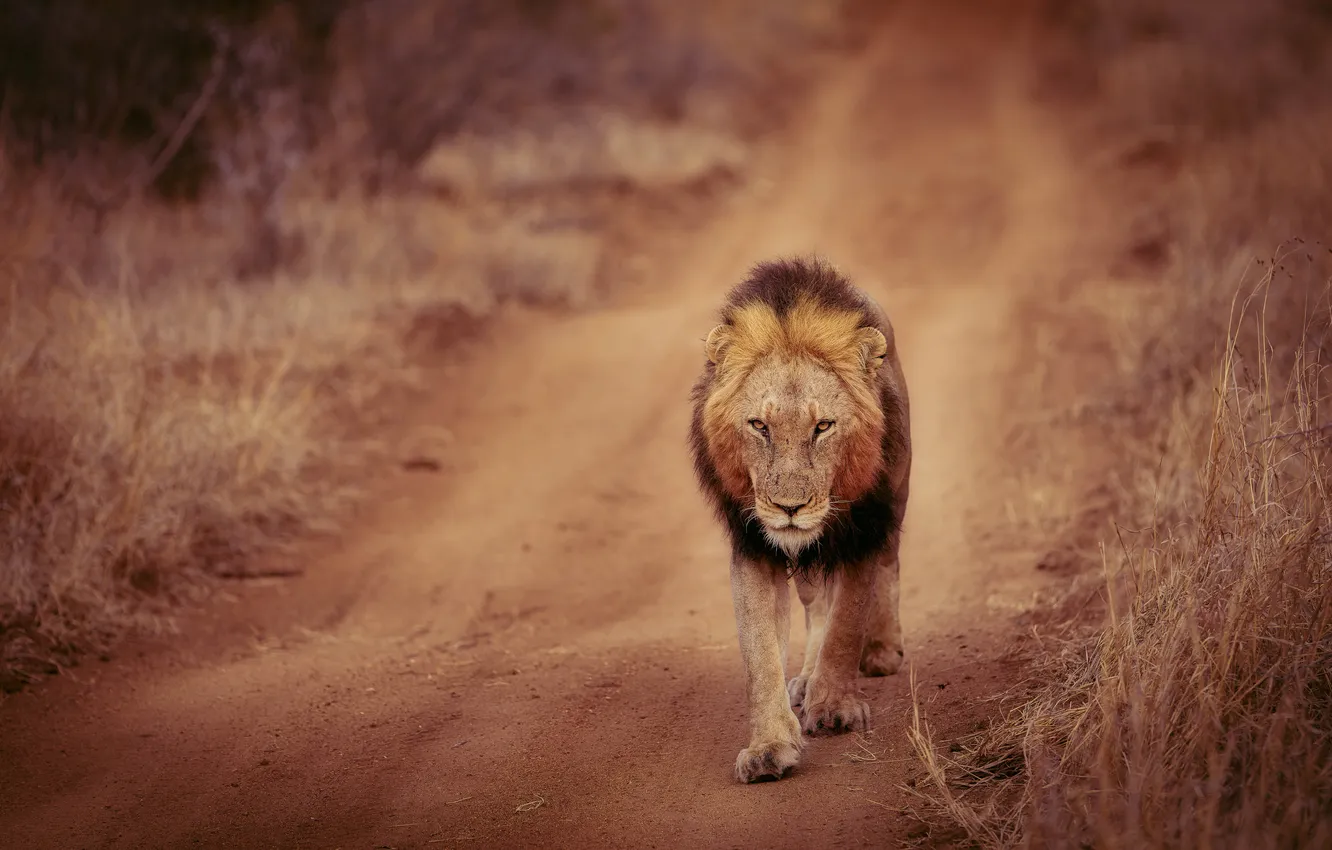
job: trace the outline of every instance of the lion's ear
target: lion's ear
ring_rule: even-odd
[[[858,334],[863,364],[868,372],[877,371],[888,351],[888,343],[884,334],[876,328],[870,327],[860,328]]]
[[[705,340],[705,353],[711,363],[719,364],[731,340],[731,327],[726,324],[720,324],[712,329]]]

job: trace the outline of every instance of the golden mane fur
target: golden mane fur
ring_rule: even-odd
[[[709,450],[725,488],[736,498],[745,496],[751,484],[734,443],[739,439],[732,424],[737,417],[731,408],[742,386],[760,363],[771,357],[788,363],[800,358],[813,360],[834,372],[856,404],[856,417],[843,425],[850,433],[834,479],[834,491],[840,499],[854,500],[872,486],[881,468],[881,443],[886,422],[875,375],[889,348],[885,335],[874,327],[865,327],[862,311],[834,308],[803,296],[781,317],[770,304],[755,299],[730,310],[727,322],[714,329],[706,341],[706,353],[715,366],[714,380],[703,409],[703,427]]]

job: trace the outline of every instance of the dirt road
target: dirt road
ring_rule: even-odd
[[[685,445],[689,390],[721,293],[760,257],[820,251],[875,295],[894,321],[912,395],[916,455],[903,558],[903,607],[909,658],[937,726],[960,731],[981,716],[977,701],[1010,681],[1005,655],[1016,612],[1040,586],[1031,551],[981,544],[1010,521],[1022,459],[1002,452],[1001,435],[1016,414],[1007,400],[1024,375],[1015,343],[1027,332],[1017,299],[1069,261],[1075,181],[1048,116],[1026,98],[1023,16],[977,2],[946,10],[922,0],[886,14],[863,52],[850,56],[822,84],[793,133],[761,152],[752,185],[705,228],[661,248],[652,285],[608,309],[570,318],[513,310],[422,416],[452,434],[444,475],[409,475],[345,541],[313,558],[306,574],[213,606],[169,648],[89,666],[10,701],[0,713],[0,829],[5,847],[788,847],[899,846],[913,826],[900,785],[915,773],[904,730],[909,703],[908,674],[863,682],[876,719],[871,735],[817,739],[796,775],[780,783],[740,787],[730,773],[747,728],[723,537],[696,492]],[[792,664],[798,666],[803,625],[796,623]]]

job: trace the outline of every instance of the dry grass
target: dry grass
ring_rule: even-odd
[[[1304,344],[1288,380],[1280,380],[1263,361],[1246,364],[1234,344],[1227,349],[1213,393],[1197,393],[1191,403],[1213,402],[1200,477],[1193,478],[1188,452],[1177,453],[1160,473],[1184,499],[1168,505],[1146,503],[1155,513],[1139,537],[1106,557],[1108,620],[1100,632],[1048,644],[1031,679],[1046,683],[952,760],[936,750],[918,703],[911,738],[926,767],[938,801],[980,847],[1323,847],[1332,837],[1332,594],[1332,540],[1327,533],[1332,517],[1326,371],[1318,346]],[[1198,410],[1189,410],[1173,424],[1178,436],[1196,425]],[[1197,444],[1185,438],[1175,448]]]
[[[172,604],[314,532],[331,531],[360,494],[359,482],[383,464],[393,432],[379,416],[386,395],[417,387],[423,356],[446,344],[462,325],[476,324],[507,300],[578,306],[590,302],[606,247],[594,230],[539,230],[520,217],[497,217],[480,208],[462,211],[412,196],[293,201],[283,226],[300,236],[306,252],[278,275],[241,282],[227,273],[237,243],[219,210],[183,211],[142,203],[113,218],[87,254],[61,257],[64,244],[85,247],[44,185],[12,183],[5,218],[28,226],[8,231],[0,248],[0,485],[0,685],[10,689],[130,630],[169,627]]]
[[[934,738],[919,699],[910,736],[926,772],[926,804],[979,847],[1214,848],[1314,847],[1332,844],[1332,518],[1328,377],[1332,252],[1320,240],[1332,225],[1332,163],[1325,142],[1332,112],[1324,92],[1328,71],[1307,48],[1321,36],[1303,8],[1223,3],[1205,10],[1181,0],[1170,4],[1064,4],[1096,10],[1080,37],[1099,44],[1099,93],[1086,123],[1109,177],[1106,188],[1142,219],[1110,228],[1108,265],[1127,277],[1111,308],[1122,310],[1109,379],[1095,385],[1087,406],[1120,468],[1110,471],[1116,494],[1094,558],[1099,574],[1079,576],[1067,600],[1036,618],[1029,679],[997,701],[997,721],[977,736],[944,748]],[[1142,243],[1161,247],[1146,260],[1117,265],[1120,257]]]
[[[401,287],[340,286],[301,280],[281,280],[250,286],[178,287],[141,295],[131,286],[85,286],[75,279],[41,286],[14,278],[0,295],[5,341],[0,354],[0,508],[6,545],[0,579],[0,618],[5,668],[27,659],[54,665],[70,651],[95,645],[129,625],[151,625],[157,612],[202,577],[240,571],[256,554],[330,523],[357,493],[342,474],[371,460],[377,447],[332,423],[370,414],[384,390],[409,383],[414,373],[398,327],[447,293]]]

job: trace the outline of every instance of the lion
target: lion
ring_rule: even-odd
[[[899,613],[899,546],[907,501],[911,458],[908,394],[890,323],[878,305],[825,262],[815,259],[785,259],[759,263],[730,293],[705,343],[706,364],[694,388],[690,439],[698,481],[730,539],[732,595],[748,696],[751,737],[734,764],[739,782],[780,779],[798,763],[806,735],[868,729],[870,712],[858,689],[857,672],[872,676],[895,674],[905,659]],[[788,580],[793,578],[804,609],[808,636],[802,670],[788,682],[784,680],[790,625]]]

